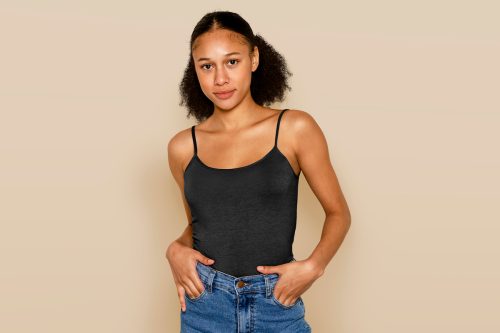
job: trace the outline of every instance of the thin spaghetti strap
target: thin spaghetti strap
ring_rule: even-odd
[[[193,125],[192,128],[191,133],[192,131],[192,137],[194,149],[194,155],[197,155],[197,145],[195,131],[195,125]]]
[[[278,118],[276,129],[275,140],[274,146],[276,147],[277,145],[279,129],[281,118],[283,114],[286,110],[290,110],[288,109],[283,109],[280,113],[279,117]]]

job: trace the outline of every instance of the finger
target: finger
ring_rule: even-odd
[[[280,289],[274,289],[275,297],[278,301],[284,305],[288,306],[295,303],[292,302],[293,299],[293,297],[292,295],[288,295],[285,293]]]
[[[180,287],[179,289],[178,287],[178,295],[181,307],[181,311],[185,312],[186,310],[185,296],[185,292],[184,288]]]
[[[192,295],[196,294],[196,290],[190,280],[186,279],[183,279],[181,282],[183,288],[185,292],[184,293],[187,297],[192,298],[194,298],[194,296]]]
[[[205,256],[199,252],[196,258],[197,260],[206,265],[210,265],[214,263],[214,260]]]
[[[203,283],[198,275],[196,275],[195,280],[195,284],[200,295],[205,289],[205,287]]]
[[[293,296],[289,295],[286,295],[282,294],[278,297],[275,298],[282,304],[286,306],[290,306],[295,304],[295,301]]]
[[[271,274],[275,273],[276,274],[281,275],[281,269],[280,265],[274,266],[264,266],[260,265],[262,266],[257,266],[257,270],[262,273],[265,274]]]
[[[280,303],[286,306],[288,306],[287,301],[283,296],[278,297],[280,298],[276,298]]]
[[[188,296],[192,299],[198,297],[203,292],[204,288],[203,284],[201,282],[197,276],[194,280],[189,280],[185,281],[185,288],[188,292]]]
[[[284,303],[282,304],[286,304],[284,305],[289,306],[294,305],[297,299],[292,296],[288,296],[290,297],[285,297]]]
[[[284,290],[282,286],[281,286],[282,284],[280,280],[278,280],[275,285],[274,288],[274,292],[277,297],[276,297],[278,300],[278,297],[282,297],[283,295]]]
[[[275,289],[274,293],[274,297],[278,300],[280,300],[281,303],[280,296],[281,298],[281,293],[278,293]]]
[[[197,270],[195,269],[193,274],[191,278],[191,282],[193,282],[198,293],[199,296],[203,291],[204,291],[205,287]]]
[[[191,299],[198,297],[203,291],[204,289],[203,283],[201,281],[195,265],[191,270],[189,275],[183,279],[182,284],[188,295]]]

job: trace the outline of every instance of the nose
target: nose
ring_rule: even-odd
[[[221,68],[216,70],[215,83],[217,85],[222,85],[228,82],[228,77],[226,71],[225,72],[224,68]]]

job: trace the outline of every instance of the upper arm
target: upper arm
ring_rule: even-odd
[[[308,113],[304,111],[294,111],[293,130],[294,136],[293,145],[297,160],[304,175],[308,183],[324,209],[325,213],[344,213],[349,214],[349,210],[338,180],[330,159],[328,144],[322,130],[313,117]]]
[[[189,225],[191,222],[191,214],[190,209],[184,194],[184,169],[186,164],[193,149],[189,147],[190,140],[191,136],[183,130],[172,137],[169,141],[167,147],[169,168],[173,177],[179,188]]]

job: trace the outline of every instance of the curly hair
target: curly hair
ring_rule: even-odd
[[[193,116],[200,122],[213,114],[214,110],[214,104],[203,92],[200,86],[195,69],[192,53],[193,44],[198,36],[204,33],[218,29],[226,29],[240,34],[243,38],[249,47],[251,53],[256,45],[259,51],[259,66],[252,74],[250,90],[253,99],[258,105],[267,106],[277,101],[284,101],[285,89],[292,90],[288,83],[288,78],[293,74],[288,70],[285,58],[278,52],[259,34],[254,34],[249,24],[239,15],[233,12],[227,11],[214,11],[204,15],[196,25],[192,33],[190,41],[190,51],[189,60],[179,87],[181,97],[180,106],[186,105],[188,110],[187,117]]]

